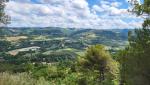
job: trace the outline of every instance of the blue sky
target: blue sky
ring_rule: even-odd
[[[102,29],[116,29],[133,28],[140,27],[143,21],[141,17],[138,17],[128,12],[127,13],[127,9],[130,9],[130,7],[127,0],[9,0],[11,1],[7,3],[6,12],[7,14],[11,16],[11,22],[12,23],[7,26],[14,27],[60,27],[69,28],[67,27],[74,28],[83,28]]]
[[[120,2],[124,4],[125,5],[121,5],[121,8],[128,8],[128,2],[125,0],[106,0],[104,1],[109,1],[111,3],[116,2]],[[92,6],[99,3],[101,1],[99,0],[87,0],[87,1],[89,4],[91,8]]]

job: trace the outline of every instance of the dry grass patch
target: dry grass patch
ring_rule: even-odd
[[[14,74],[3,72],[5,73],[0,73],[0,85],[50,85],[48,81],[44,81],[46,80],[43,78],[41,78],[37,80],[32,78],[29,74],[25,73],[20,73]]]
[[[15,42],[20,40],[23,39],[27,39],[29,37],[25,36],[14,36],[12,37],[6,37],[7,42],[8,41],[10,41],[14,42],[15,40]]]

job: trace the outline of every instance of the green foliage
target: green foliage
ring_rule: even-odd
[[[128,85],[148,85],[150,84],[149,79],[150,79],[149,74],[150,70],[149,65],[150,67],[150,52],[149,54],[150,46],[150,42],[149,44],[150,38],[150,30],[148,29],[138,29],[140,30],[136,30],[134,35],[130,35],[129,38],[129,40],[130,44],[128,48],[120,53],[120,62],[122,66],[121,73],[122,71],[122,79],[123,83],[126,83]]]
[[[0,71],[1,72],[11,72],[15,73],[20,72],[28,72],[29,71],[29,67],[28,69],[26,64],[20,64],[18,65],[6,63],[2,62],[4,63],[0,63],[0,68],[1,66]]]
[[[150,24],[150,0],[144,0],[144,3],[142,4],[135,4],[134,12],[138,15],[148,14],[143,24],[143,28],[142,29],[138,29],[133,33],[130,32],[129,35],[129,46],[124,50],[119,53],[120,58],[119,59],[121,66],[121,85],[150,85],[150,67],[149,69],[150,63],[150,45],[150,28],[149,30]]]
[[[1,66],[0,71],[3,72],[8,71],[14,73],[16,74],[14,75],[18,75],[18,73],[26,72],[29,73],[31,79],[32,77],[33,79],[33,80],[42,82],[46,80],[48,80],[50,85],[83,85],[81,84],[88,85],[98,85],[102,84],[107,85],[118,85],[118,78],[119,80],[118,73],[118,63],[111,58],[110,54],[106,51],[105,50],[103,46],[99,45],[94,45],[96,46],[91,46],[86,52],[84,57],[80,57],[78,61],[76,59],[71,61],[69,60],[62,61],[56,62],[47,63],[43,61],[37,61],[33,63],[32,60],[32,58],[38,58],[44,60],[42,59],[47,57],[40,54],[36,55],[32,54],[30,61],[31,62],[24,62],[25,59],[26,61],[26,57],[23,57],[22,53],[16,56],[11,56],[7,54],[5,54],[4,59],[6,59],[5,63],[1,63],[0,66]],[[104,80],[100,81],[101,75],[102,77],[101,73],[104,73]],[[104,65],[104,69],[100,69],[103,67]],[[16,85],[14,84],[12,83],[12,85]],[[11,75],[13,74],[8,74]],[[33,84],[28,84],[31,85]],[[42,77],[42,81],[41,79]]]
[[[114,85],[116,84],[112,81],[116,81],[117,83],[118,79],[119,70],[118,67],[118,63],[112,59],[109,53],[105,50],[104,46],[101,45],[97,45],[89,47],[85,55],[81,61],[80,59],[80,63],[85,69],[82,70],[88,71],[91,73],[86,72],[89,74],[91,74],[92,71],[94,73],[91,75],[90,75],[92,78],[92,75],[94,80],[96,78],[96,80],[98,80],[101,84],[108,85]],[[94,75],[93,77],[94,74],[96,76],[94,79]],[[88,70],[85,70],[86,69]],[[110,84],[107,84],[108,83]]]
[[[10,50],[12,46],[10,42],[9,41],[1,40],[0,41],[0,50],[1,52],[5,52],[9,50],[9,48]]]
[[[150,0],[144,0],[144,3],[140,4],[133,3],[135,4],[135,8],[134,6],[133,11],[134,12],[139,16],[140,15],[145,15],[146,13],[146,19],[145,19],[143,24],[143,28],[149,28],[150,26]],[[136,1],[138,0],[134,0],[132,1]]]
[[[135,9],[137,14],[140,15],[145,14],[143,13],[150,14],[150,1],[148,0],[144,0],[144,3],[142,4],[135,4],[135,8],[133,9]]]

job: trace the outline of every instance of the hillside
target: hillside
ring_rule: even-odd
[[[64,51],[64,50],[68,52],[73,52],[78,55],[78,54],[82,54],[81,52],[85,49],[91,45],[100,44],[102,44],[106,46],[108,50],[112,52],[112,53],[118,51],[116,50],[122,49],[128,44],[127,41],[127,35],[129,30],[127,29],[110,29],[106,30],[90,29],[83,29],[67,28],[63,28],[50,27],[46,28],[1,28],[0,32],[1,36],[1,44],[2,46],[2,41],[6,41],[10,43],[11,46],[8,48],[6,49],[10,52],[14,52],[14,50],[17,51],[17,49],[21,49],[28,48],[35,46],[41,47],[39,48],[42,49],[43,53],[50,53],[54,51],[58,51],[59,49],[59,52]],[[19,53],[17,52],[16,52],[14,53]],[[65,49],[70,49],[68,50]]]

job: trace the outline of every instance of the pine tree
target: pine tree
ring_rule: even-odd
[[[116,61],[112,59],[111,55],[105,50],[104,46],[100,45],[95,45],[90,47],[89,47],[84,57],[83,55],[83,59],[84,58],[81,63],[81,66],[82,64],[83,68],[88,69],[94,73],[92,74],[98,74],[98,79],[100,83],[100,85],[102,84],[103,85],[114,85],[113,82],[110,82],[118,78],[117,75],[118,77],[118,65]]]

